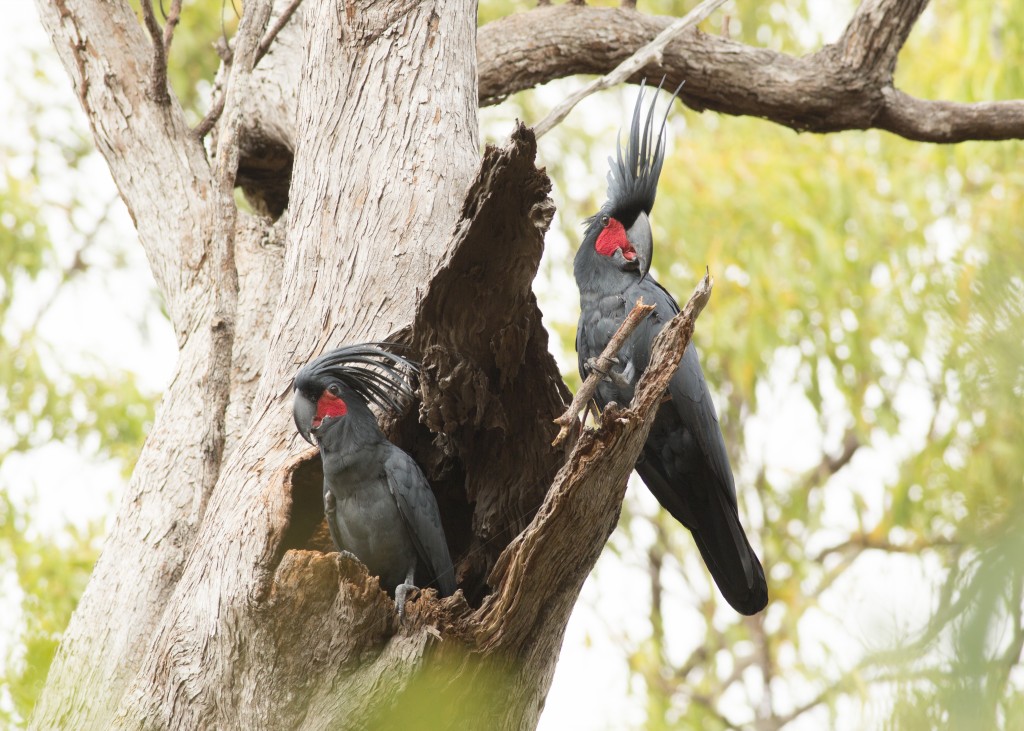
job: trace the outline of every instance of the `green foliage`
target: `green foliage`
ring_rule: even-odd
[[[369,731],[389,731],[393,729],[415,729],[419,731],[444,731],[448,729],[487,728],[486,719],[493,718],[497,708],[507,701],[509,684],[515,680],[516,670],[497,662],[444,647],[419,668],[397,667],[392,677],[385,677],[381,682],[398,687],[393,705],[378,707],[370,718],[358,726]],[[466,682],[467,676],[473,679],[471,683]]]
[[[48,193],[41,186],[42,171],[57,168],[73,180],[90,153],[80,129],[55,140],[34,126],[44,124],[48,78],[41,72],[34,82],[41,85],[17,101],[31,115],[29,147],[0,149],[3,170],[27,172],[21,176],[9,171],[0,182],[0,404],[5,415],[0,433],[0,465],[54,443],[65,443],[98,460],[118,460],[125,478],[130,472],[153,414],[154,397],[141,391],[133,375],[81,357],[40,334],[40,325],[65,288],[88,277],[95,237],[103,238],[104,230],[82,231],[80,221],[95,217],[90,204],[78,198],[73,185],[65,189],[50,183]],[[50,487],[42,484],[10,484],[10,474],[0,473],[0,581],[17,591],[4,597],[4,610],[14,610],[0,669],[0,719],[7,727],[21,724],[34,706],[63,631],[80,596],[97,555],[102,528],[100,523],[81,528],[68,524],[55,531],[42,532],[36,514],[52,516],[57,506],[44,504],[33,490]],[[79,229],[73,240],[56,243],[47,222],[59,222],[61,228]],[[62,265],[70,245],[76,246],[70,267]],[[111,258],[115,267],[122,264],[123,258],[115,253]]]
[[[645,510],[628,501],[611,547],[652,574],[651,636],[627,640],[629,668],[643,683],[648,728],[724,728],[757,720],[772,728],[813,713],[812,727],[826,727],[852,701],[868,719],[879,706],[889,728],[1015,728],[1024,704],[1020,680],[1021,594],[1020,545],[1024,479],[1024,193],[1021,142],[923,145],[875,131],[805,136],[764,122],[680,111],[671,118],[672,138],[654,214],[656,277],[684,301],[707,265],[717,280],[715,293],[695,332],[738,476],[741,511],[769,572],[771,604],[765,615],[745,622],[720,606],[687,533],[658,514],[652,544]],[[897,86],[922,98],[974,101],[1024,98],[1024,8],[1012,3],[950,2],[932,3],[900,58]],[[601,96],[612,131],[598,131],[593,114],[580,107],[540,144],[560,212],[552,235],[569,241],[569,256],[548,263],[550,278],[571,278],[571,256],[580,239],[577,223],[596,209],[604,195],[604,160],[636,92],[615,90]],[[796,54],[836,38],[836,29],[806,22],[822,9],[798,2],[735,4],[730,32],[738,40]],[[859,637],[854,596],[886,603],[889,580],[862,568],[882,564],[909,575],[922,572],[934,589],[918,607],[929,621],[906,620],[895,639]],[[530,92],[512,99],[505,114],[536,121],[551,107],[551,92]],[[574,352],[575,315],[541,303],[567,354]],[[655,3],[641,10],[682,15],[693,3]],[[682,576],[685,592],[666,588]],[[837,643],[812,640],[823,632]],[[846,14],[853,3],[835,3]]]
[[[7,691],[13,704],[13,715],[0,710],[0,718],[10,725],[28,717],[42,689],[61,636],[84,588],[98,553],[98,542],[102,531],[100,525],[93,525],[83,531],[69,524],[59,542],[48,536],[40,536],[32,527],[31,514],[39,507],[35,504],[17,506],[6,493],[0,492],[0,568],[14,571],[22,595],[21,610],[23,615],[18,647],[4,665],[6,669],[0,675],[0,687]]]

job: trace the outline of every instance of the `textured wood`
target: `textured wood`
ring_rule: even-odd
[[[839,41],[805,57],[794,57],[700,32],[688,32],[670,44],[660,58],[630,80],[666,77],[666,86],[673,88],[685,79],[681,100],[692,109],[761,117],[799,131],[832,132],[850,129],[883,129],[916,141],[957,142],[969,139],[1014,139],[1024,137],[1024,100],[1012,100],[975,104],[921,101],[893,89],[892,78],[897,56],[927,0],[864,0]],[[510,94],[569,75],[607,73],[674,22],[673,18],[647,15],[630,10],[559,5],[509,16],[481,27],[478,42],[481,104],[494,104]]]
[[[177,100],[157,100],[152,93],[152,53],[147,36],[128,3],[91,0],[39,1],[37,7],[89,120],[98,150],[103,154],[135,224],[180,345],[178,364],[94,572],[65,635],[32,721],[34,728],[106,728],[124,688],[141,664],[143,655],[192,547],[208,495],[203,476],[208,470],[209,437],[200,424],[218,376],[211,369],[215,347],[212,328],[213,276],[207,249],[214,232],[213,173],[202,147],[191,136]]]
[[[418,459],[442,485],[442,509],[450,516],[445,528],[457,556],[457,574],[468,597],[475,605],[488,589],[485,582],[496,557],[533,516],[565,454],[548,447],[554,431],[552,421],[570,397],[548,348],[548,339],[532,289],[554,207],[548,196],[551,181],[534,167],[536,143],[533,133],[520,125],[507,148],[487,148],[480,174],[470,188],[454,238],[418,306],[413,328],[414,353],[422,360],[420,420],[434,436],[432,450],[415,452]],[[473,507],[460,523],[450,520],[459,503]],[[454,482],[455,495],[445,486]]]
[[[682,102],[695,110],[761,117],[799,131],[826,132],[878,128],[912,139],[933,143],[1024,138],[1024,100],[965,103],[920,100],[894,89],[892,79],[898,54],[928,0],[865,0],[856,11],[840,41],[805,57],[795,57],[690,30],[673,39],[652,63],[628,78],[631,83],[664,77],[670,89],[685,80]],[[603,8],[568,3],[555,6],[549,4],[494,21],[480,28],[477,44],[479,63],[479,105],[494,105],[516,92],[575,74],[607,74],[649,43],[678,19],[639,13],[633,7]],[[301,24],[286,24],[253,78],[243,137],[241,183],[255,203],[278,215],[285,208],[295,134],[295,61],[302,45]],[[280,12],[287,0],[276,0]]]
[[[463,195],[478,165],[474,66],[472,62],[474,4],[459,0],[405,6],[370,4],[357,7],[329,2],[305,6],[306,39],[298,99],[298,130],[284,272],[250,420],[224,467],[190,557],[136,676],[121,701],[115,728],[319,728],[355,724],[394,690],[374,675],[387,667],[411,674],[428,630],[394,639],[394,604],[370,584],[351,593],[335,555],[281,556],[294,504],[287,475],[296,451],[289,382],[299,365],[332,344],[382,337],[411,323],[418,297],[445,251],[460,215]]]

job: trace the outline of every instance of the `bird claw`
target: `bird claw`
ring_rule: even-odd
[[[349,551],[344,549],[340,549],[338,553],[342,559],[361,563],[360,559],[356,555]]]
[[[596,357],[591,357],[586,360],[584,364],[589,374],[590,373],[596,373],[606,380],[609,378],[609,372],[599,367],[599,359]],[[618,364],[618,359],[614,356],[609,359],[612,363]]]
[[[407,599],[407,596],[410,591],[419,591],[418,587],[411,583],[404,583],[397,586],[395,590],[395,600],[398,616],[399,624],[402,624],[404,619],[404,606]]]
[[[610,370],[604,370],[598,366],[598,359],[593,357],[586,360],[585,365],[589,373],[596,373],[601,376],[603,380],[611,383],[620,389],[628,389],[632,387],[629,378],[623,374]],[[631,363],[626,366],[626,372],[632,372],[632,365]],[[618,358],[614,357],[609,359],[615,364],[619,363]]]

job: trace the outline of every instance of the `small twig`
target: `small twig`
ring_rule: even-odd
[[[101,228],[108,223],[115,206],[120,200],[120,196],[114,195],[106,203],[102,213],[90,230],[83,234],[83,242],[76,250],[70,264],[63,269],[56,285],[48,297],[36,312],[31,325],[23,331],[27,333],[37,331],[44,316],[48,313],[60,296],[64,285],[77,275],[87,270],[88,266],[84,259],[86,252],[97,242]],[[68,212],[69,218],[74,211],[69,209]]]
[[[668,26],[650,42],[642,47],[607,74],[593,81],[558,105],[542,120],[533,127],[535,136],[539,138],[561,122],[578,103],[591,94],[623,82],[660,57],[663,50],[670,42],[684,31],[704,20],[727,0],[705,0],[682,18]]]
[[[290,4],[285,9],[266,33],[260,42],[256,52],[254,65],[258,65],[260,61],[269,50],[271,45],[277,36],[290,19],[303,0],[292,0]]]
[[[163,30],[156,19],[151,0],[141,0],[141,7],[145,26],[151,38],[153,51],[151,85],[150,93],[154,101],[162,105],[170,104],[170,97],[167,85],[167,69],[166,50]]]
[[[554,421],[561,427],[551,446],[558,447],[568,435],[570,429],[577,421],[578,415],[589,403],[594,396],[598,385],[603,377],[602,372],[608,372],[613,366],[615,356],[626,340],[643,320],[655,309],[655,305],[646,305],[641,298],[614,334],[598,359],[596,365],[583,383],[566,412]]]
[[[213,98],[213,102],[210,109],[204,117],[196,126],[192,131],[193,136],[198,140],[202,140],[213,128],[224,111],[225,99],[225,94],[223,90]]]
[[[170,14],[166,16],[166,21],[163,32],[163,42],[165,58],[169,58],[170,49],[176,27],[180,19],[182,0],[175,0],[172,4]]]

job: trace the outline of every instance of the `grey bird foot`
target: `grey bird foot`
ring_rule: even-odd
[[[336,518],[337,502],[334,494],[329,491],[325,491],[324,496],[324,501],[325,515],[328,528],[332,541],[342,554],[346,554],[353,558],[357,558],[352,554],[342,549],[338,534],[336,528]]]
[[[395,590],[395,601],[398,614],[399,624],[403,623],[404,617],[404,609],[409,591],[418,591],[418,587],[410,583],[404,583],[397,586]]]
[[[606,371],[598,367],[598,359],[591,357],[584,362],[588,372],[596,373],[601,376],[603,380],[613,383],[617,387],[621,389],[630,389],[631,385],[628,378],[622,374],[610,370]],[[618,359],[613,357],[612,362],[618,364]],[[631,364],[626,367],[631,370]]]
[[[339,549],[339,555],[342,559],[361,563],[360,559],[356,555],[349,551],[344,549]]]

